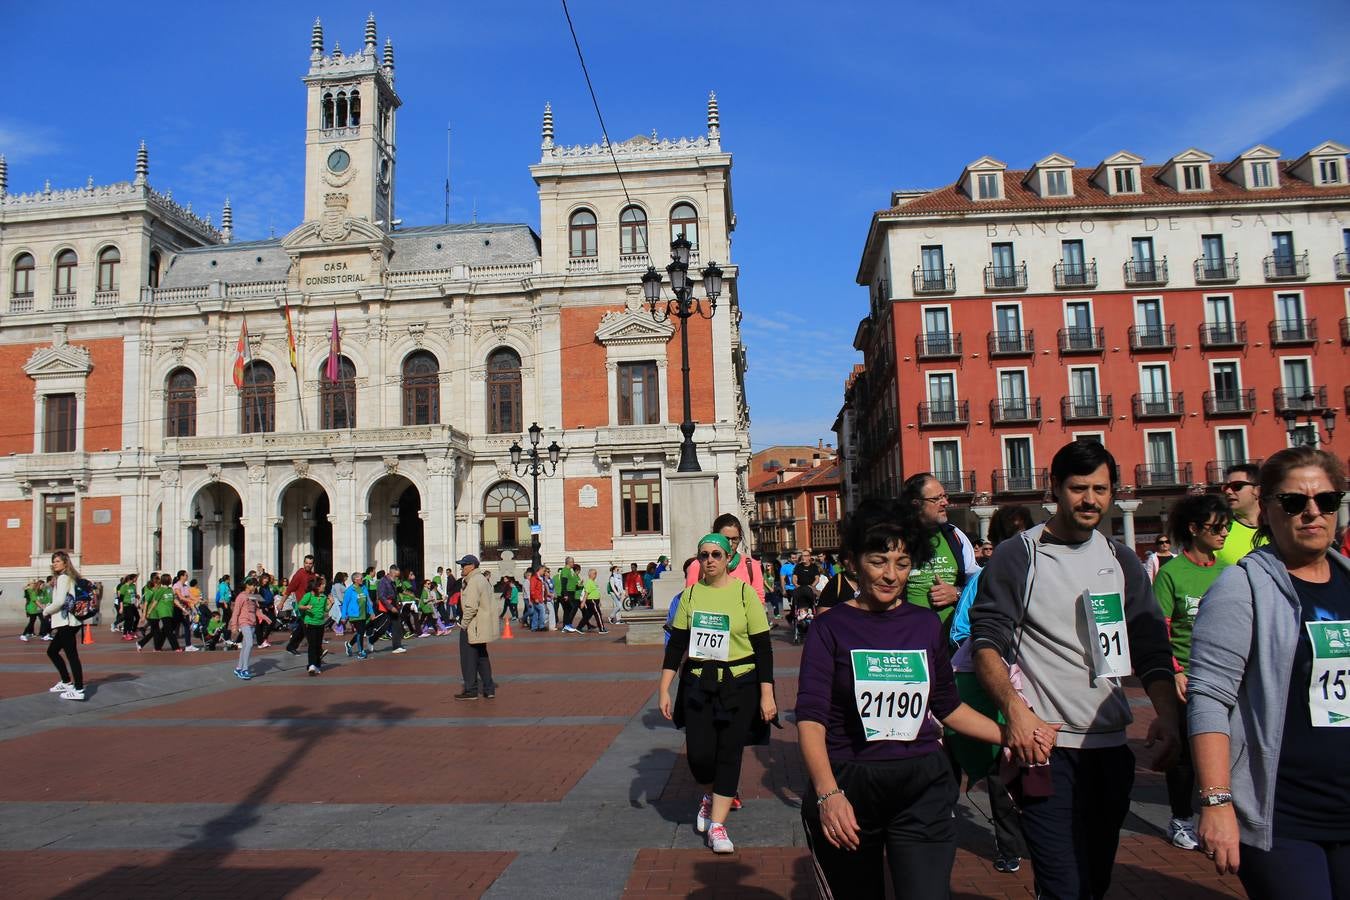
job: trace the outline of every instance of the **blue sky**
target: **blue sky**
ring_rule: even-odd
[[[733,189],[739,225],[732,239],[750,357],[749,388],[755,447],[827,439],[854,354],[850,342],[867,297],[853,280],[872,211],[886,206],[891,189],[950,184],[968,161],[988,153],[1019,169],[1056,150],[1089,165],[1122,148],[1156,162],[1193,145],[1225,158],[1259,141],[1295,156],[1323,139],[1350,140],[1350,15],[1343,0],[1229,3],[1220,7],[1154,2],[1103,4],[710,2],[654,3],[571,0],[571,8],[613,140],[653,131],[675,137],[702,133],[707,91],[719,92],[724,147],[734,154]],[[232,197],[238,239],[284,234],[301,219],[304,95],[311,23],[322,17],[328,43],[359,50],[369,2],[188,4],[147,1],[134,6],[98,3],[18,4],[5,11],[9,34],[29,36],[21,65],[8,68],[0,117],[0,152],[8,156],[10,192],[130,179],[139,139],[151,147],[151,183],[217,218],[225,195]],[[600,133],[558,1],[498,0],[487,3],[415,2],[375,7],[381,36],[394,38],[400,97],[398,206],[405,225],[442,222],[446,126],[453,128],[453,219],[538,223],[535,190],[526,166],[537,160],[541,109],[552,101],[559,143],[592,142]]]

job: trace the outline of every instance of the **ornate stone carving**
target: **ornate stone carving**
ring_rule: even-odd
[[[452,460],[445,457],[428,455],[426,459],[427,468],[429,473],[435,475],[442,475],[449,471],[452,467]]]
[[[171,467],[169,468],[162,468],[160,472],[160,478],[162,486],[167,487],[175,487],[179,485],[180,481],[180,469]]]
[[[504,335],[509,328],[510,322],[509,318],[493,318],[491,321],[491,330],[499,336]]]
[[[219,464],[207,464],[206,471],[209,479],[213,482],[219,481],[222,473],[222,466]]]
[[[247,477],[249,482],[253,484],[258,484],[263,483],[266,479],[266,471],[265,466],[258,464],[252,464],[247,467]]]
[[[622,312],[611,311],[603,317],[595,333],[596,338],[600,343],[621,345],[628,344],[663,344],[669,341],[675,332],[675,326],[669,322],[657,322],[644,312],[631,308]]]
[[[305,479],[309,477],[310,469],[310,464],[308,460],[302,459],[294,459],[292,463],[293,468],[298,478]]]
[[[382,461],[386,475],[393,475],[398,473],[400,461],[397,456],[383,456]]]
[[[414,344],[419,348],[423,346],[427,325],[424,321],[421,323],[408,324],[408,332]]]
[[[336,192],[325,194],[325,206],[319,226],[319,236],[322,241],[331,243],[346,239],[352,228],[352,222],[347,213],[349,197],[343,193]],[[354,166],[350,171],[355,174]]]
[[[345,481],[354,479],[355,473],[354,459],[348,458],[339,458],[334,461],[334,471],[336,478],[340,481]]]

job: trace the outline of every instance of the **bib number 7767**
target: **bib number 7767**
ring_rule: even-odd
[[[729,658],[730,616],[696,610],[692,612],[689,657],[697,659],[726,662]]]

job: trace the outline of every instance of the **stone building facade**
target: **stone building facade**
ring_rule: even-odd
[[[640,136],[613,146],[555,144],[552,111],[545,107],[540,155],[529,170],[539,190],[540,232],[523,223],[403,226],[396,213],[398,96],[392,42],[379,47],[373,15],[360,52],[328,51],[316,21],[305,83],[305,220],[281,239],[235,242],[228,199],[219,226],[150,185],[148,151],[140,148],[132,182],[8,194],[9,173],[0,159],[0,388],[19,411],[0,435],[0,583],[29,577],[55,548],[69,549],[80,568],[106,580],[131,571],[186,568],[207,581],[262,565],[285,573],[312,551],[324,572],[401,561],[420,573],[466,554],[528,556],[534,499],[531,480],[513,471],[508,450],[535,421],[563,448],[556,473],[538,482],[542,552],[547,561],[571,553],[585,564],[649,560],[673,552],[660,497],[678,458],[681,383],[676,325],[655,323],[642,302],[640,277],[650,263],[664,269],[670,236],[684,233],[700,259],[721,264],[726,280],[715,317],[690,321],[695,437],[704,471],[716,473],[719,506],[748,515],[749,418],[739,326],[738,270],[731,258],[731,155],[721,149],[718,103],[710,96],[706,134],[679,140]],[[326,371],[335,321],[342,349],[336,380]],[[246,323],[248,362],[236,388],[235,355]],[[288,346],[288,326],[295,336],[295,369]]]

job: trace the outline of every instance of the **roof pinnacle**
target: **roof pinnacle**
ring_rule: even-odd
[[[382,66],[391,72],[394,68],[394,51],[392,39],[387,37],[384,44]]]
[[[546,102],[544,109],[541,132],[542,142],[542,149],[548,150],[553,148],[554,144],[554,124],[551,103]]]
[[[375,15],[372,10],[369,14],[365,24],[364,41],[364,50],[367,55],[372,56],[376,55],[378,45],[377,30]]]
[[[148,175],[148,152],[145,141],[142,140],[137,151],[135,169],[135,183],[139,184],[143,184],[147,181]]]
[[[710,90],[707,106],[707,121],[708,135],[709,139],[715,141],[720,139],[720,116],[718,104],[715,92]]]
[[[324,42],[323,27],[320,19],[316,17],[312,30],[311,43],[311,51],[313,56],[322,56],[324,51]]]
[[[0,198],[4,197],[7,191],[7,163],[4,155],[0,153]]]
[[[221,217],[221,226],[220,230],[222,237],[222,243],[229,244],[232,239],[232,210],[230,201],[227,195],[225,199]]]

